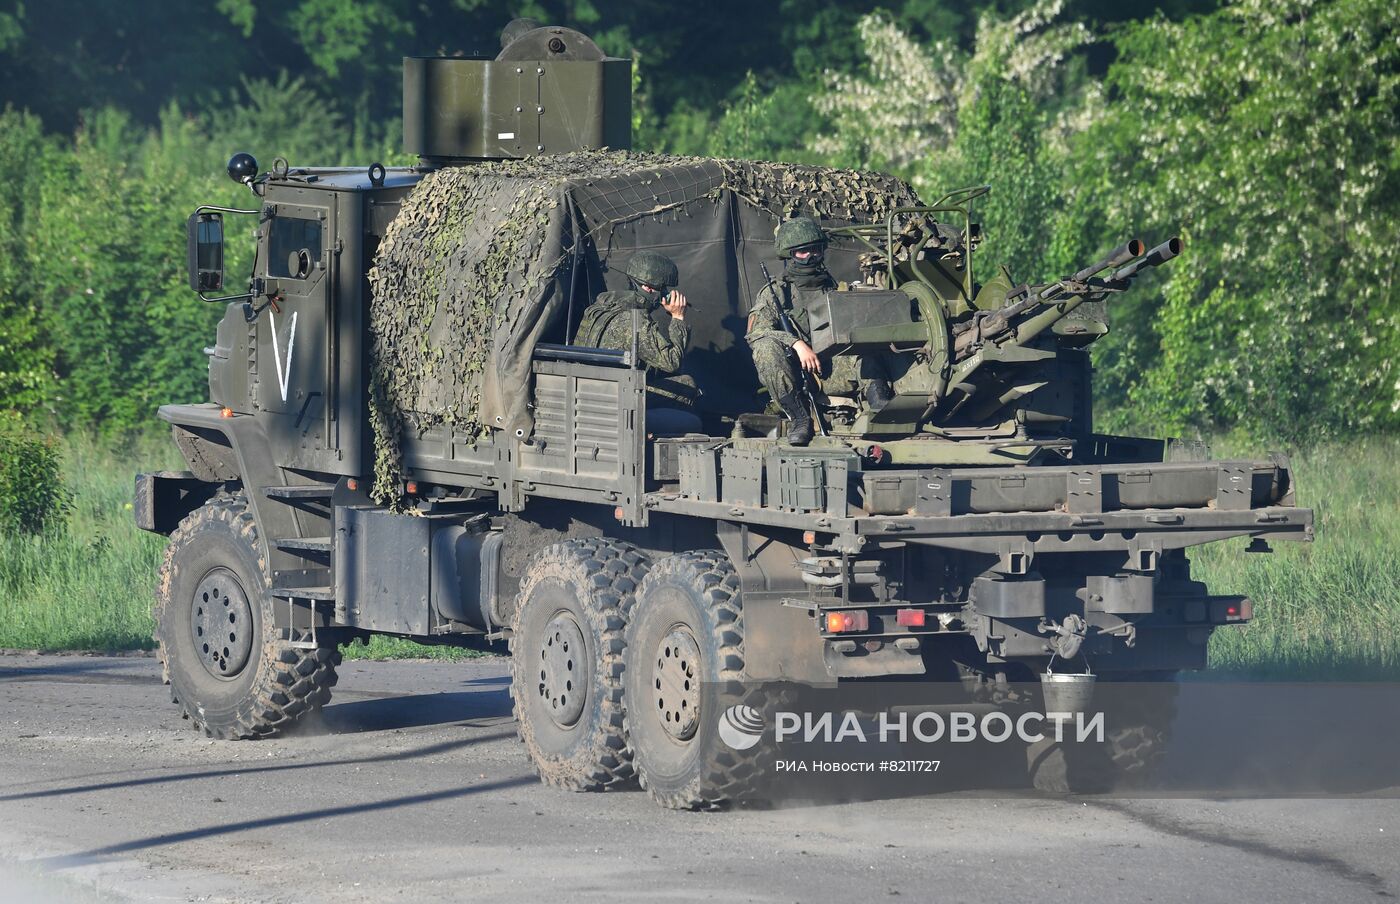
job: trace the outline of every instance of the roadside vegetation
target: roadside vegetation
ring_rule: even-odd
[[[1247,542],[1239,540],[1199,547],[1191,554],[1194,577],[1206,581],[1214,593],[1247,595],[1255,601],[1254,620],[1246,627],[1217,630],[1211,645],[1211,669],[1264,678],[1400,679],[1400,469],[1400,441],[1389,439],[1323,446],[1295,458],[1300,503],[1315,510],[1317,541],[1311,544],[1277,543],[1272,554],[1246,553]],[[1243,457],[1247,448],[1222,446],[1224,452]]]
[[[181,466],[176,452],[152,441],[120,452],[76,435],[61,445],[62,473],[46,475],[50,481],[61,480],[72,500],[65,525],[40,533],[8,531],[0,543],[0,647],[51,650],[74,649],[117,650],[151,647],[154,578],[164,546],[164,539],[136,530],[132,515],[132,495],[135,461],[142,460],[157,468]]]
[[[1186,241],[1183,255],[1112,304],[1113,331],[1094,347],[1099,428],[1216,436],[1235,431],[1296,447],[1400,431],[1400,171],[1400,6],[1389,0],[1169,0],[1141,7],[1088,0],[904,0],[872,14],[868,4],[765,0],[721,16],[703,6],[475,1],[448,19],[402,0],[307,4],[295,14],[249,0],[191,3],[189,39],[122,55],[118,17],[137,22],[152,0],[126,5],[57,0],[0,16],[0,158],[13,178],[0,197],[0,407],[57,430],[118,438],[150,428],[158,404],[203,400],[207,361],[202,353],[223,310],[193,298],[185,276],[184,222],[196,204],[246,205],[250,196],[222,172],[232,151],[331,165],[403,162],[395,105],[402,54],[487,48],[515,10],[588,28],[610,52],[637,58],[636,148],[879,169],[908,178],[928,202],[961,185],[991,184],[975,211],[987,237],[976,262],[984,276],[1005,264],[1017,282],[1056,280],[1135,235],[1154,244],[1176,233]],[[252,245],[228,235],[230,287],[250,267]],[[172,53],[204,42],[221,50],[193,69]],[[212,87],[205,79],[242,58],[249,68]],[[133,65],[166,92],[136,86]]]

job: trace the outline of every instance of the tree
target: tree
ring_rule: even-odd
[[[1057,218],[1062,157],[1054,139],[1053,98],[1077,97],[1066,61],[1093,38],[1085,25],[1061,21],[1063,2],[1042,0],[1004,20],[985,13],[978,23],[975,45],[970,54],[943,40],[923,48],[887,17],[875,13],[860,20],[860,32],[868,64],[862,74],[827,73],[825,89],[812,100],[816,109],[831,118],[836,129],[814,142],[816,150],[845,165],[891,169],[909,177],[928,201],[956,187],[988,183],[993,191],[977,209],[989,238],[980,255],[986,263],[1009,266],[1018,279],[1046,277],[1053,261],[1051,238]]]
[[[62,152],[58,142],[44,135],[38,117],[8,109],[0,113],[0,159],[9,162],[11,183],[0,198],[0,409],[39,410],[53,391],[55,351],[45,331],[30,275],[29,238],[38,218],[39,198],[45,180],[57,166]]]
[[[1130,319],[1118,318],[1120,334],[1102,355],[1130,409],[1160,428],[1215,430],[1234,427],[1293,440],[1400,427],[1400,305],[1396,282],[1400,251],[1394,239],[1400,203],[1400,8],[1384,0],[1243,0],[1210,15],[1175,23],[1158,19],[1124,28],[1115,37],[1121,56],[1108,75],[1108,103],[1074,144],[1068,203],[1083,210],[1082,221],[1116,234],[1182,232],[1188,249],[1169,271],[1162,303],[1141,306]]]

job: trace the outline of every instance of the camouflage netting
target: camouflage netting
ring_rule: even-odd
[[[758,261],[772,261],[773,228],[783,219],[804,212],[828,225],[882,220],[892,206],[918,203],[907,184],[884,175],[801,166],[618,152],[580,152],[444,169],[426,176],[410,195],[382,241],[370,275],[371,403],[376,435],[376,496],[396,496],[400,468],[398,437],[444,424],[469,435],[500,428],[525,437],[533,428],[527,401],[531,356],[538,341],[564,342],[588,301],[605,288],[623,288],[621,266],[636,249],[651,248],[671,256],[680,266],[681,288],[691,301],[692,345],[686,365],[714,406],[743,406],[751,401],[752,367],[740,337],[750,301],[762,282]],[[829,257],[838,278],[855,277],[855,250],[836,245]]]

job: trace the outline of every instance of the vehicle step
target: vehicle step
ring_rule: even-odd
[[[332,549],[332,538],[286,538],[273,541],[275,546],[284,551],[296,553],[300,552],[329,553]]]
[[[295,485],[293,486],[271,486],[262,488],[264,495],[270,499],[287,500],[330,500],[335,486],[329,485]]]
[[[274,587],[271,594],[275,597],[285,599],[328,600],[334,600],[334,588],[327,586],[314,586],[312,587]]]

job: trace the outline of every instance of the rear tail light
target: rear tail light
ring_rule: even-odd
[[[924,610],[920,609],[911,609],[907,608],[897,610],[896,615],[896,621],[899,626],[910,627],[924,627],[926,622],[926,614]]]
[[[826,612],[826,630],[830,633],[839,633],[865,631],[869,630],[869,616],[865,610],[843,610]]]
[[[1247,597],[1226,597],[1228,598],[1212,600],[1211,609],[1211,622],[1218,624],[1245,622],[1252,619],[1253,609],[1252,601]]]

